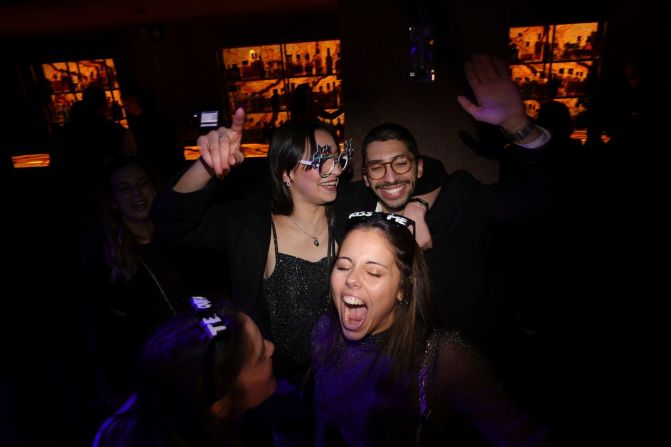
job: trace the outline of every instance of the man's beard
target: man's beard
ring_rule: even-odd
[[[375,186],[374,191],[376,196],[386,210],[392,212],[398,212],[403,210],[411,197],[414,189],[414,182],[407,180],[393,183],[382,183]],[[398,199],[394,199],[392,204],[382,196],[380,189],[397,186],[404,186],[409,185],[408,192],[405,197]]]

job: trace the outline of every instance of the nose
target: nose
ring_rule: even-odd
[[[333,164],[333,167],[328,177],[333,176],[338,177],[342,174],[343,170],[341,166],[340,165],[339,159],[336,158],[332,160]]]
[[[351,288],[356,288],[360,287],[359,274],[356,269],[352,269],[347,276],[345,281],[346,285],[347,286]]]
[[[396,173],[392,168],[390,163],[386,163],[384,164],[385,172],[383,178],[384,182],[387,183],[394,183],[397,181],[398,177]]]

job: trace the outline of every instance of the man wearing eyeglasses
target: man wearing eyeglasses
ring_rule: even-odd
[[[343,195],[337,217],[361,210],[403,214],[417,222],[418,229],[425,224],[430,234],[430,242],[425,247],[425,258],[430,272],[439,319],[447,328],[464,330],[486,351],[497,350],[494,345],[505,338],[503,326],[507,331],[511,327],[503,314],[510,311],[510,305],[496,300],[495,283],[491,283],[490,242],[494,225],[533,217],[543,205],[547,172],[543,150],[535,150],[549,144],[551,138],[547,131],[535,125],[525,114],[524,106],[503,62],[486,56],[474,56],[465,66],[467,77],[476,99],[475,103],[462,96],[457,98],[464,109],[478,121],[499,126],[515,145],[512,149],[528,167],[530,183],[484,185],[464,170],[447,175],[434,193],[417,197],[416,185],[421,177],[427,178],[427,168],[434,169],[435,161],[421,158],[416,140],[405,127],[392,123],[380,124],[367,133],[362,144],[362,183],[347,186],[353,191]],[[408,211],[421,213],[422,218],[409,215]],[[368,193],[363,192],[363,183],[368,189]],[[500,304],[509,307],[502,310]]]

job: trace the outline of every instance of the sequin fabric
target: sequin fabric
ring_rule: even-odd
[[[386,380],[390,369],[390,361],[380,354],[384,334],[368,335],[360,341],[341,340],[335,348],[336,354],[327,360],[315,357],[315,410],[317,417],[317,445],[346,445],[350,446],[399,445],[414,446],[417,417],[419,413],[417,394],[412,392],[410,381],[417,376],[409,372],[406,382],[394,384]],[[326,316],[318,322],[314,337],[315,346],[328,344],[330,322]]]
[[[273,360],[275,376],[282,378],[298,378],[310,367],[311,345],[311,335],[318,318],[325,313],[328,303],[328,257],[316,262],[311,262],[307,260],[278,252],[276,232],[273,223],[272,228],[275,247],[276,266],[271,276],[263,281],[263,289],[270,316],[271,330],[275,347]]]
[[[333,339],[333,330],[340,330],[338,321],[325,316],[317,324],[313,338],[313,364],[315,368],[315,384],[316,442],[317,446],[334,445],[362,446],[463,445],[471,435],[468,427],[472,424],[492,446],[548,446],[544,427],[535,424],[502,389],[481,358],[458,334],[434,330],[418,350],[415,369],[407,374],[403,380],[393,383],[388,380],[390,362],[382,353],[385,334],[370,335],[357,342],[344,340],[340,337]],[[418,429],[422,421],[418,391],[418,381],[426,394],[426,408],[430,413],[424,435],[418,438]],[[424,373],[420,374],[426,356],[433,357],[434,352],[436,357],[428,361]]]

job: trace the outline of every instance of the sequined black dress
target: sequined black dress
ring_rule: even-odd
[[[312,331],[319,317],[326,312],[328,301],[328,279],[329,261],[328,256],[314,262],[279,252],[275,224],[271,221],[276,263],[272,275],[263,281],[262,289],[268,308],[272,337],[275,344],[275,351],[273,359],[274,373],[278,378],[288,378],[296,386],[300,387],[310,366],[311,344]]]

